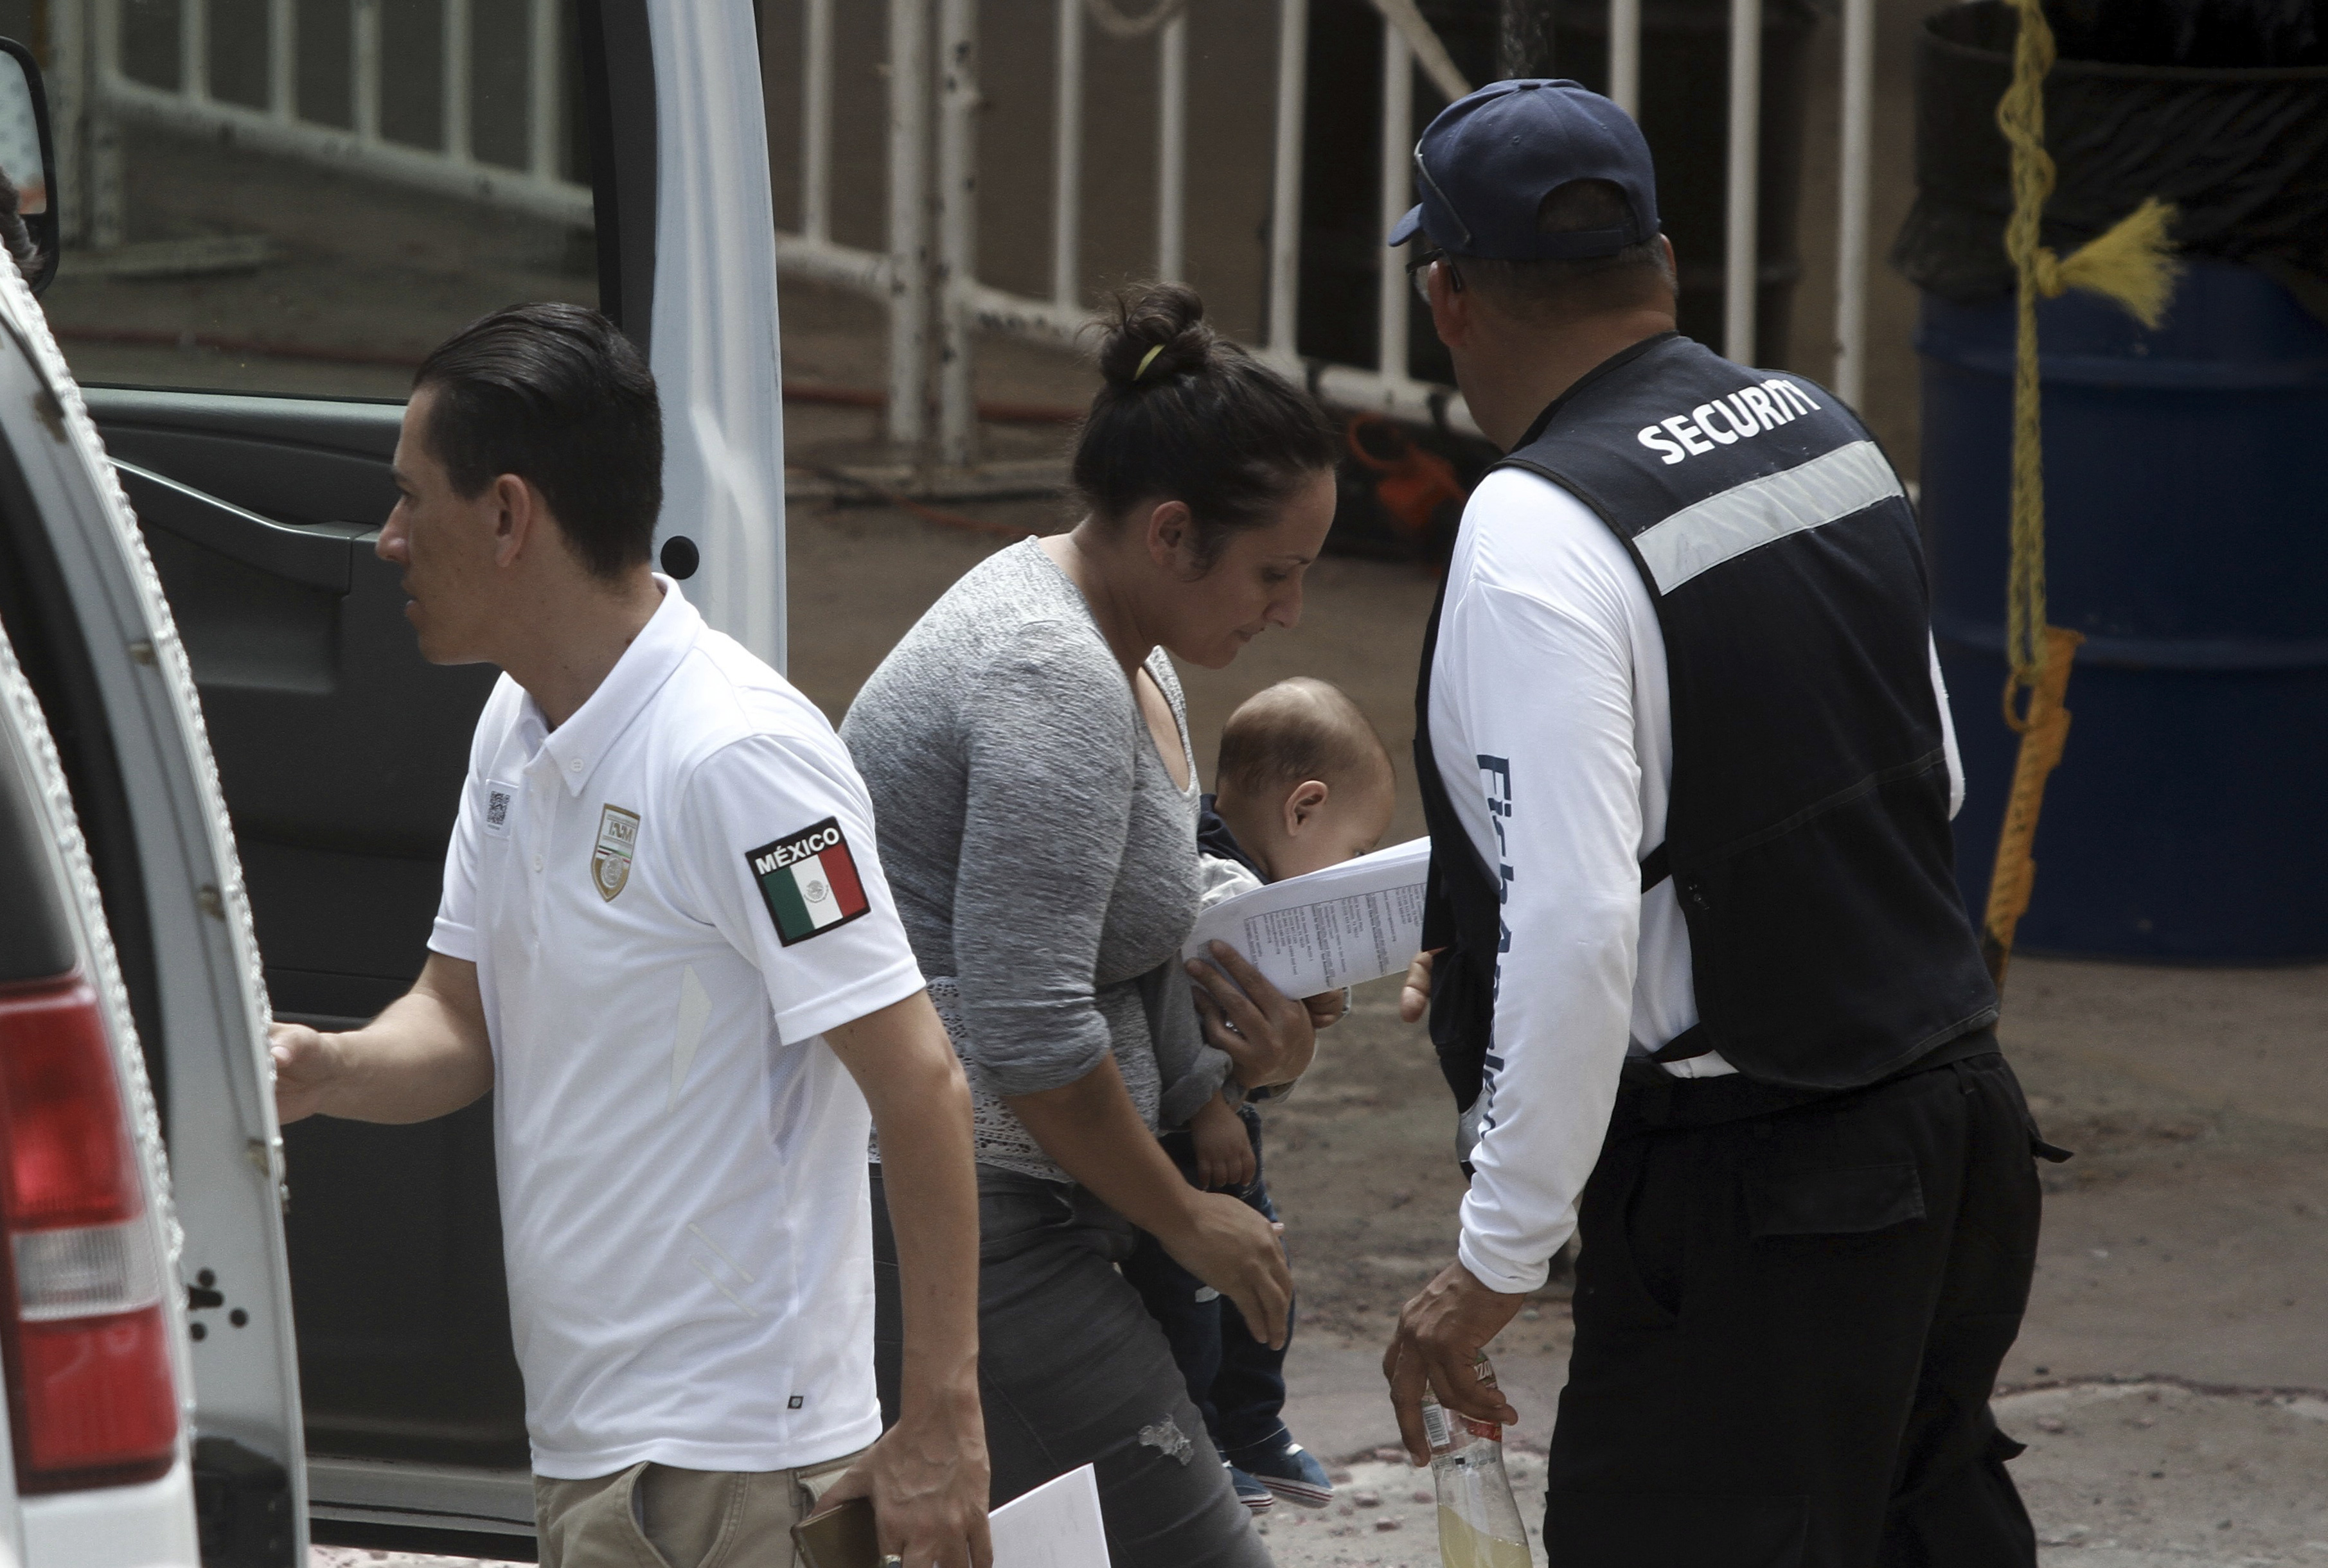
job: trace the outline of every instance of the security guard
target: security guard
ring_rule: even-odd
[[[1516,1415],[1472,1365],[1579,1229],[1574,1352],[1551,1445],[1544,1542],[1554,1568],[2032,1564],[2034,1542],[1986,1402],[2027,1301],[2038,1220],[2034,1129],[1992,1030],[1997,1002],[1954,883],[1948,820],[1961,795],[1914,517],[1887,459],[1832,393],[1789,375],[1741,369],[1675,331],[1675,280],[1645,141],[1621,109],[1570,81],[1514,80],[1473,92],[1434,120],[1415,152],[1419,201],[1390,238],[1422,241],[1413,270],[1475,419],[1509,453],[1472,494],[1426,645],[1418,698],[1417,761],[1434,849],[1428,987],[1434,1041],[1475,1140],[1457,1260],[1406,1305],[1384,1365],[1410,1450],[1422,1459],[1421,1389],[1482,1421]]]

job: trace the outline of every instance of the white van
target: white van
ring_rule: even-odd
[[[16,1309],[0,1311],[15,1478],[0,1538],[29,1568],[304,1565],[309,1542],[526,1559],[534,1553],[527,1444],[502,1280],[488,1102],[417,1127],[275,1122],[263,1035],[268,1014],[344,1028],[398,995],[420,967],[472,727],[494,672],[422,664],[374,538],[395,498],[388,471],[412,363],[469,318],[522,297],[594,303],[646,348],[662,389],[669,453],[661,557],[712,621],[773,660],[782,657],[783,473],[773,230],[754,9],[750,0],[529,0],[527,5],[192,0],[173,8],[57,0],[81,47],[53,135],[37,71],[0,70],[0,163],[12,124],[37,126],[48,210],[31,219],[51,257],[76,193],[99,192],[39,304],[10,277],[0,287],[0,1177],[29,1159],[14,1074],[38,1044],[29,1017],[72,1014],[105,1137],[138,1154],[107,1199],[42,1218],[0,1190]],[[118,1400],[44,1399],[42,1348],[75,1331]]]

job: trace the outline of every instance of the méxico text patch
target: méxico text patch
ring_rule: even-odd
[[[748,852],[746,858],[767,906],[782,944],[787,947],[863,916],[870,908],[838,818],[831,818]]]

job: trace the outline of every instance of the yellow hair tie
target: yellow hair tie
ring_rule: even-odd
[[[1159,343],[1151,347],[1141,359],[1132,378],[1137,383],[1144,375],[1149,367],[1161,351],[1165,345]]]

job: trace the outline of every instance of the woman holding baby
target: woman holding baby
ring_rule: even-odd
[[[1103,377],[1071,470],[1088,512],[1072,531],[1003,549],[968,574],[923,617],[865,685],[841,728],[876,805],[880,857],[925,976],[971,1074],[981,1182],[981,1380],[997,1503],[1086,1462],[1094,1462],[1118,1568],[1244,1568],[1270,1561],[1214,1450],[1159,1326],[1117,1269],[1144,1229],[1181,1265],[1234,1302],[1258,1338],[1282,1342],[1291,1283],[1273,1226],[1231,1194],[1200,1191],[1178,1171],[1155,1138],[1221,1093],[1289,1082],[1307,1067],[1315,1041],[1310,1013],[1225,949],[1199,975],[1200,1040],[1179,952],[1197,913],[1197,787],[1182,696],[1168,655],[1220,668],[1263,630],[1299,621],[1304,572],[1321,549],[1335,510],[1335,443],[1308,397],[1206,327],[1194,293],[1163,285],[1124,307],[1099,351]],[[882,1397],[895,1406],[901,1307],[877,1165],[874,1186]]]

